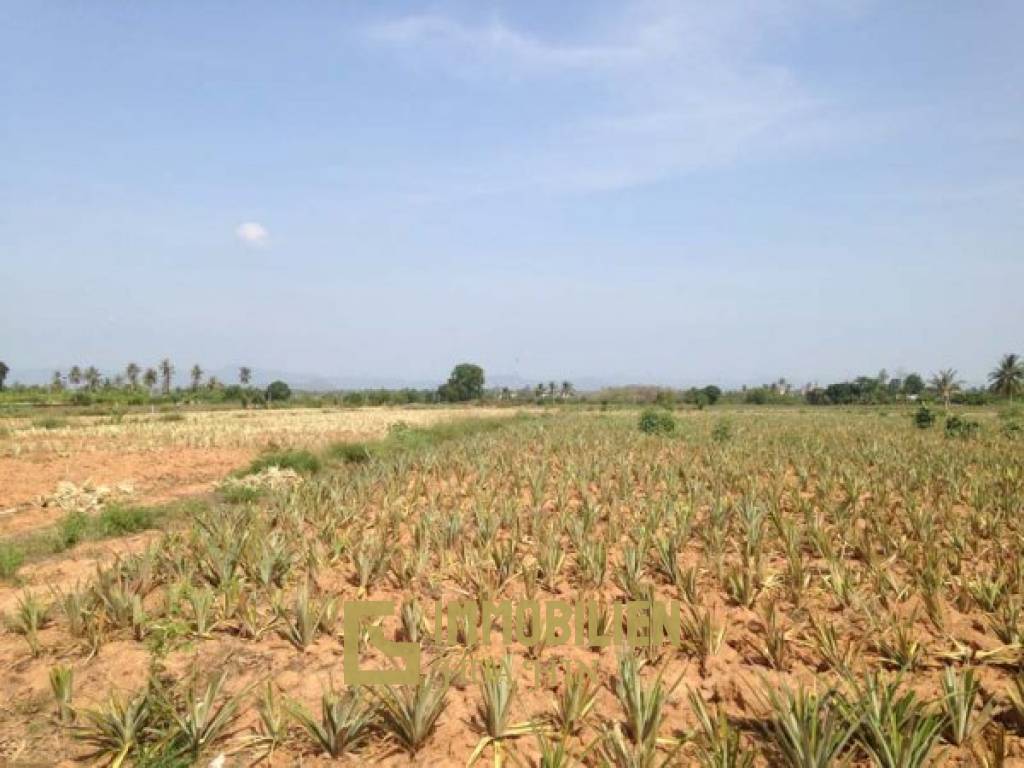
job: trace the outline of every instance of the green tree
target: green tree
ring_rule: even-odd
[[[713,405],[719,400],[722,394],[722,390],[718,387],[714,385],[709,385],[704,387],[701,391],[707,398],[708,404]]]
[[[291,391],[289,385],[283,381],[276,380],[267,387],[266,394],[268,403],[276,401],[287,401],[291,396]]]
[[[961,383],[957,378],[957,370],[950,368],[941,370],[931,378],[931,383],[936,392],[943,400],[944,406],[948,409],[952,395],[960,389]]]
[[[5,381],[9,373],[10,369],[8,365],[2,361],[0,361],[0,391],[3,391]]]
[[[1024,363],[1017,354],[1011,353],[1003,356],[997,367],[989,373],[990,389],[993,393],[1006,397],[1011,401],[1014,395],[1020,392],[1024,384]]]
[[[125,369],[125,376],[131,388],[136,389],[138,385],[138,381],[141,370],[139,366],[134,362],[130,362]]]
[[[160,362],[159,367],[160,374],[162,381],[162,390],[165,395],[170,393],[171,382],[175,370],[169,358],[165,358]]]
[[[82,374],[81,369],[78,365],[74,365],[70,370],[68,376],[68,380],[71,385],[77,387],[82,383]]]
[[[63,390],[64,387],[63,378],[60,371],[54,371],[51,381],[51,390],[55,392],[59,392]]]
[[[195,364],[191,369],[190,373],[191,381],[191,387],[193,392],[199,391],[198,390],[202,381],[203,371],[199,365]]]
[[[561,383],[561,396],[563,399],[571,397],[574,393],[574,388],[571,382],[566,380]]]
[[[482,398],[485,378],[483,369],[475,364],[467,363],[462,363],[455,366],[451,373],[447,382],[439,387],[438,392],[440,399],[450,402],[462,402]]]
[[[143,383],[151,392],[158,380],[158,375],[156,370],[150,367],[146,369],[143,375]]]
[[[918,395],[924,391],[925,385],[923,378],[918,373],[911,373],[903,379],[902,390],[903,394],[908,395]]]
[[[239,381],[242,386],[249,386],[252,376],[252,372],[251,368],[245,366],[239,367]]]

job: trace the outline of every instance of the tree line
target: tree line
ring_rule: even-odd
[[[551,402],[584,399],[618,403],[691,404],[700,408],[722,401],[761,404],[805,402],[814,405],[878,404],[925,399],[941,400],[947,407],[951,402],[984,403],[989,395],[1012,400],[1024,391],[1024,362],[1017,353],[1004,354],[988,375],[988,387],[981,389],[966,389],[955,368],[944,368],[926,380],[916,372],[900,377],[890,377],[884,369],[874,376],[862,376],[824,386],[808,385],[798,390],[783,378],[769,384],[727,392],[715,385],[683,390],[650,386],[612,387],[582,396],[569,380],[543,382],[516,390],[506,387],[487,389],[484,368],[472,363],[456,364],[447,380],[435,389],[367,389],[325,394],[321,399],[338,404],[361,405],[462,402],[482,400]],[[172,387],[176,368],[168,357],[145,369],[133,362],[112,376],[102,374],[97,367],[73,365],[66,374],[55,370],[48,390],[52,392],[72,391],[84,402],[92,392],[120,392],[129,395],[240,401],[244,403],[280,402],[292,397],[291,389],[284,381],[275,381],[263,390],[252,386],[252,368],[239,366],[236,384],[227,384],[208,374],[196,363],[188,371],[188,387]],[[4,390],[10,367],[0,360],[0,391]]]

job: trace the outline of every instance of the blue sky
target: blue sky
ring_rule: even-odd
[[[1024,5],[1018,2],[889,2],[846,1],[490,3],[194,2],[146,3],[5,1],[0,7],[0,355],[13,371],[94,363],[106,371],[171,356],[182,371],[193,362],[392,380],[434,381],[460,360],[477,361],[494,374],[674,384],[828,380],[864,372],[958,368],[964,378],[980,382],[1002,352],[1024,350]]]

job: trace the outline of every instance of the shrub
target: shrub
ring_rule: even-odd
[[[966,439],[976,436],[980,429],[980,426],[978,422],[958,416],[954,415],[946,418],[945,425],[945,432],[946,436],[952,438]]]
[[[671,414],[663,410],[650,408],[645,410],[640,414],[638,425],[640,430],[646,434],[651,434],[664,435],[672,433],[675,429],[676,424],[675,420]]]
[[[20,547],[15,544],[7,542],[0,542],[0,578],[12,578],[16,573],[18,569],[24,561],[24,553]]]
[[[97,522],[100,532],[105,536],[119,536],[144,530],[154,527],[156,515],[152,509],[144,507],[112,505],[103,509],[97,518]]]
[[[364,463],[370,460],[371,454],[368,446],[363,443],[338,443],[331,446],[327,453],[333,458],[342,460],[347,463]]]
[[[721,419],[714,426],[711,433],[711,437],[715,442],[722,443],[729,441],[732,437],[733,433],[731,422],[725,419]]]
[[[916,427],[920,429],[926,429],[930,428],[934,425],[936,418],[935,414],[923,402],[919,407],[914,416],[914,422]]]

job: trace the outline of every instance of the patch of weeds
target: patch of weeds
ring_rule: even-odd
[[[163,422],[180,422],[185,421],[185,416],[180,413],[164,413],[159,417],[158,421]]]
[[[65,514],[56,524],[55,537],[55,549],[59,552],[74,546],[88,537],[91,521],[90,517],[84,512],[80,510],[73,510]]]
[[[303,474],[315,474],[321,469],[322,463],[317,456],[306,450],[285,450],[267,453],[252,461],[247,469],[243,474],[256,474],[272,466],[278,467],[282,469],[290,469]]]
[[[97,517],[97,525],[100,532],[103,536],[118,536],[137,532],[155,527],[157,515],[153,509],[145,507],[112,505],[103,509]]]
[[[22,548],[16,544],[8,542],[0,542],[0,578],[8,579],[14,577],[24,560],[24,552]]]
[[[64,428],[68,426],[68,420],[54,416],[43,417],[32,421],[32,427],[48,430],[54,430]]]
[[[237,484],[231,484],[223,487],[220,492],[221,496],[226,503],[233,504],[241,504],[254,502],[263,496],[263,491],[258,488]]]
[[[346,463],[365,463],[369,461],[371,457],[370,447],[364,443],[338,443],[329,447],[327,453],[331,458],[344,461]]]
[[[720,419],[714,426],[711,433],[712,439],[718,443],[724,443],[729,441],[733,436],[733,428],[731,422],[726,419]]]
[[[646,434],[659,435],[665,435],[670,434],[675,431],[676,426],[676,422],[673,416],[668,412],[662,409],[648,408],[643,411],[639,417],[638,424],[640,431]]]
[[[945,432],[946,436],[951,438],[968,439],[976,436],[980,430],[980,423],[960,416],[953,415],[946,418],[945,425]]]

